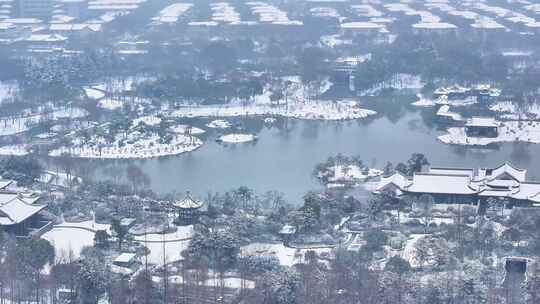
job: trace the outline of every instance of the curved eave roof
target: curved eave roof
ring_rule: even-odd
[[[197,209],[201,207],[202,207],[203,203],[202,201],[194,199],[189,195],[187,195],[184,199],[177,201],[174,202],[173,205],[178,208],[183,209]]]

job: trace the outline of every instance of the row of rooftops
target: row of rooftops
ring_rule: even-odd
[[[472,195],[477,195],[481,197],[505,197],[520,200],[526,200],[536,203],[540,203],[540,183],[527,180],[527,170],[517,168],[508,163],[506,163],[494,168],[481,168],[477,169],[467,168],[430,167],[426,172],[420,172],[416,173],[411,177],[405,176],[400,173],[396,173],[388,177],[383,176],[375,192],[394,191],[398,194],[408,193],[421,194]]]
[[[439,96],[455,94],[472,95],[488,95],[494,97],[498,97],[501,93],[501,89],[495,88],[488,84],[481,84],[470,87],[463,87],[458,85],[454,85],[449,87],[443,87],[439,88],[434,91],[434,96],[438,97]]]

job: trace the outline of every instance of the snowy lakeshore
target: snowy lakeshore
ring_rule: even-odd
[[[467,136],[464,127],[459,127],[449,128],[448,133],[438,137],[438,140],[446,144],[480,146],[484,146],[501,142],[516,142],[518,141],[534,143],[540,143],[540,122],[524,121],[510,121],[502,123],[501,124],[498,129],[498,136],[494,137],[473,137]]]

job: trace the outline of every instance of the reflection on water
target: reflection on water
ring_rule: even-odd
[[[202,195],[209,191],[225,191],[243,185],[253,188],[259,192],[274,190],[282,191],[291,202],[299,201],[305,192],[321,186],[310,175],[316,164],[335,154],[358,155],[368,164],[381,167],[388,161],[395,163],[406,160],[412,153],[419,152],[424,153],[433,164],[445,166],[495,166],[502,162],[510,160],[518,166],[529,168],[531,177],[536,178],[540,175],[540,145],[526,144],[505,144],[497,148],[468,148],[441,144],[435,139],[439,133],[433,126],[427,125],[425,112],[400,111],[399,118],[379,117],[375,119],[343,122],[318,122],[280,119],[271,127],[265,126],[260,119],[237,118],[240,127],[255,133],[260,137],[256,143],[222,145],[213,141],[220,131],[209,132],[204,138],[205,145],[193,153],[156,159],[115,162],[123,166],[131,162],[137,163],[149,176],[153,190],[163,193],[189,190]],[[111,161],[96,161],[99,165],[111,164]],[[203,125],[202,121],[192,121],[197,125]]]

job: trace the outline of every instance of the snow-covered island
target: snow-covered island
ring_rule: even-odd
[[[373,178],[381,176],[383,171],[365,166],[359,158],[353,158],[338,156],[334,158],[330,158],[324,163],[317,165],[314,174],[319,180],[329,188],[336,188],[351,187],[368,181]]]
[[[221,106],[186,106],[173,112],[173,117],[225,117],[248,116],[279,116],[287,118],[291,118],[311,120],[348,120],[365,118],[376,114],[376,112],[368,109],[361,108],[358,102],[352,101],[315,101],[311,102],[298,103],[287,105],[272,105],[268,103],[256,103],[248,105],[233,104]]]
[[[528,121],[509,121],[505,122],[501,122],[497,127],[497,132],[496,136],[484,137],[486,136],[471,136],[467,131],[467,127],[455,127],[449,128],[447,133],[438,137],[438,140],[446,144],[480,146],[484,146],[496,143],[507,142],[516,142],[518,141],[534,143],[540,143],[540,122]]]
[[[144,116],[136,119],[127,125],[119,126],[116,124],[105,124],[97,127],[91,131],[87,131],[79,132],[68,137],[71,141],[67,144],[52,150],[49,155],[54,157],[66,154],[76,157],[87,158],[122,159],[137,158],[148,158],[171,155],[175,155],[192,151],[200,147],[203,143],[200,139],[184,131],[190,127],[183,125],[173,126],[160,130],[160,126],[161,118],[154,116]],[[185,132],[175,132],[181,129]]]
[[[256,135],[250,134],[235,133],[233,134],[229,134],[221,136],[215,140],[219,142],[230,143],[241,143],[254,141],[258,139]]]
[[[265,87],[260,95],[256,95],[250,101],[242,100],[236,98],[225,104],[215,105],[200,105],[184,103],[177,105],[179,108],[170,114],[174,117],[217,117],[260,116],[267,116],[313,120],[348,120],[365,118],[377,113],[374,111],[362,108],[360,102],[353,100],[321,100],[320,96],[330,89],[332,83],[328,80],[322,81],[321,86],[314,92],[309,92],[303,84],[298,76],[287,76],[280,80],[287,82],[287,96],[283,96],[276,97],[270,86]]]
[[[225,120],[214,120],[205,125],[209,128],[218,129],[226,129],[231,127],[232,126],[231,123]]]
[[[88,158],[117,159],[149,158],[180,154],[192,151],[203,145],[200,139],[184,135],[176,135],[169,143],[160,143],[160,139],[158,135],[144,136],[140,136],[134,134],[128,138],[132,139],[124,143],[121,138],[117,138],[111,143],[106,143],[103,138],[94,137],[89,142],[85,143],[79,140],[73,140],[73,146],[63,146],[53,150],[48,154],[53,157],[60,156],[65,153],[73,157]]]

